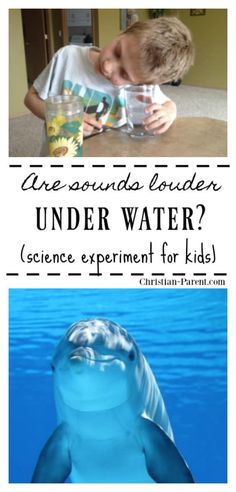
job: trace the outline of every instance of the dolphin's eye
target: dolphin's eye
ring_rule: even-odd
[[[56,371],[55,370],[55,366],[52,364],[50,364],[52,372]]]
[[[135,353],[132,349],[129,353],[129,356],[128,356],[131,361],[133,361],[135,358]]]

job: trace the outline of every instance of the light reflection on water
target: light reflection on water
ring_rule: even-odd
[[[53,400],[50,361],[56,345],[68,326],[77,320],[93,317],[101,317],[108,318],[124,326],[134,338],[150,364],[164,396],[179,448],[190,465],[197,482],[226,482],[226,289],[40,289],[10,289],[10,477],[10,482],[29,482],[36,457],[44,440],[55,426],[56,419]],[[25,447],[24,460],[22,456],[22,437]]]

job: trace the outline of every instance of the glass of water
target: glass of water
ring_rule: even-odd
[[[125,87],[125,98],[126,112],[128,132],[131,137],[136,137],[153,136],[152,132],[145,130],[143,123],[144,119],[148,116],[148,113],[145,113],[145,108],[154,102],[155,85],[134,85]]]

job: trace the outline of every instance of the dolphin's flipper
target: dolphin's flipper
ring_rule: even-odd
[[[146,464],[148,472],[152,479],[159,483],[193,483],[194,481],[190,471],[188,467],[172,441],[161,428],[150,420],[141,417],[139,423],[143,448],[146,460]]]
[[[64,425],[60,425],[51,436],[45,445],[40,455],[32,477],[32,483],[63,483],[71,472],[71,463],[66,434]]]

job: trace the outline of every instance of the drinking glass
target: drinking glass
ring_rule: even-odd
[[[128,132],[131,137],[136,137],[153,136],[151,131],[145,130],[143,123],[144,119],[148,116],[148,113],[145,113],[145,108],[149,105],[154,101],[154,97],[155,85],[134,85],[125,87],[125,98],[126,112]]]

